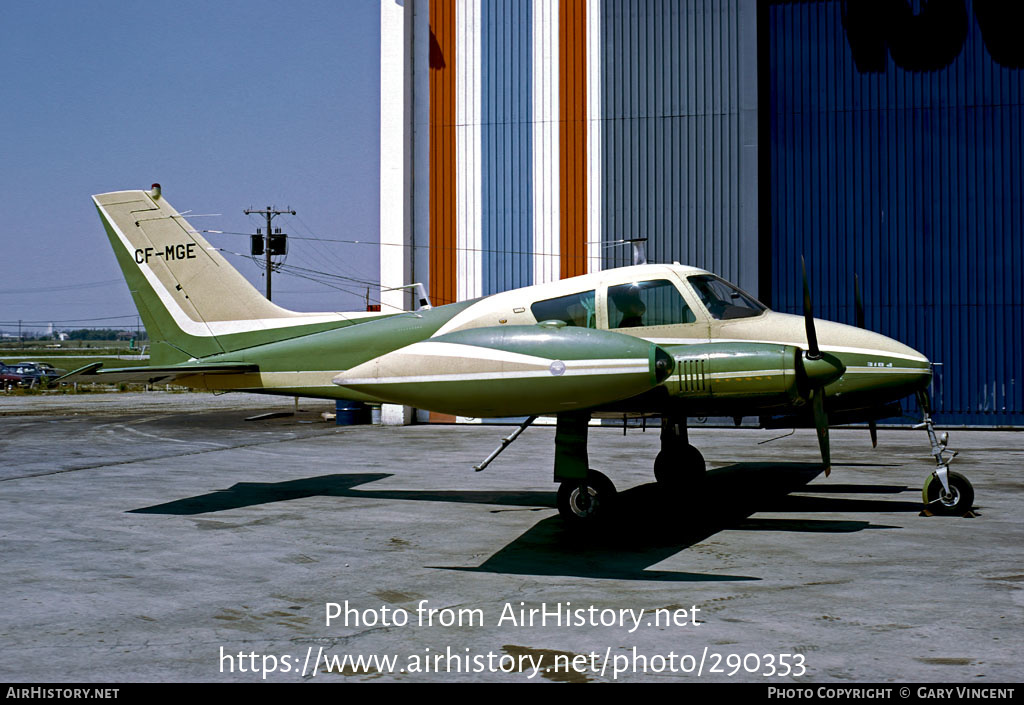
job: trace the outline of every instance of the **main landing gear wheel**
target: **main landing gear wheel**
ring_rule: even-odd
[[[661,485],[668,487],[678,487],[700,483],[704,478],[706,470],[706,464],[704,458],[697,448],[688,444],[681,453],[671,453],[667,450],[660,451],[656,457],[654,464],[654,473],[656,481]]]
[[[599,521],[608,515],[617,493],[613,483],[603,474],[594,470],[588,470],[586,480],[565,480],[561,482],[557,494],[557,505],[560,515],[568,522],[577,525]]]
[[[923,486],[923,499],[927,510],[936,515],[951,515],[962,516],[971,510],[974,502],[974,489],[970,482],[960,473],[949,471],[947,477],[950,489],[950,494],[946,494],[941,482],[935,474],[930,475]]]

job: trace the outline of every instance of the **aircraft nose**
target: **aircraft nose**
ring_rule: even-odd
[[[925,390],[931,382],[933,375],[933,371],[934,365],[927,357],[920,353],[918,353],[923,361],[923,366],[918,373],[918,385],[917,390]]]
[[[902,392],[908,394],[924,390],[931,383],[933,363],[921,352],[894,339],[875,333],[865,351],[866,364],[869,372],[873,372],[880,378],[884,377],[888,384],[894,387],[899,387]]]
[[[925,356],[920,354],[921,361],[916,368],[915,372],[911,373],[915,380],[914,392],[921,391],[926,389],[931,382],[933,374],[933,363]]]

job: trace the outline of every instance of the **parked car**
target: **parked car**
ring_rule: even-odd
[[[16,383],[20,382],[20,378],[15,378],[13,372],[7,364],[0,363],[0,389],[5,389],[16,384]]]
[[[9,389],[13,387],[27,387],[34,386],[39,383],[39,374],[32,368],[24,367],[17,365],[3,365],[0,369],[0,385],[5,389]]]
[[[57,368],[48,363],[31,361],[23,361],[16,364],[24,366],[34,367],[51,379],[55,379],[67,373],[66,370]]]
[[[49,384],[64,374],[65,372],[46,363],[22,362],[11,365],[4,365],[0,373],[0,382],[5,388],[13,386],[32,387],[45,383]]]

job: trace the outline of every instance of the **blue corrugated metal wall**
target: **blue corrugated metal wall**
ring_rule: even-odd
[[[487,295],[533,283],[532,260],[532,158],[533,152],[531,112],[532,48],[532,3],[515,0],[485,0],[481,3],[482,25],[481,47],[482,59],[481,73],[482,229],[482,294]]]
[[[672,0],[602,0],[601,9],[602,224],[602,239],[607,242],[634,237],[648,237],[648,258],[654,262],[677,261],[707,268],[756,291],[757,247],[756,223],[756,147],[746,151],[744,145],[756,145],[756,53],[742,41],[745,36],[755,36],[756,13],[741,10],[739,0],[699,0],[685,3]],[[605,249],[604,267],[629,265],[630,249]],[[749,103],[751,120],[742,120],[741,111]]]
[[[931,393],[939,422],[977,424],[1024,424],[1024,105],[1024,78],[1019,43],[997,15],[1015,3],[934,2],[916,15],[896,12],[904,3],[772,2],[765,15],[770,58],[766,81],[770,147],[770,193],[767,204],[771,229],[771,267],[773,308],[799,314],[801,305],[799,257],[807,256],[816,316],[853,323],[853,273],[860,273],[869,328],[901,340],[941,363]]]

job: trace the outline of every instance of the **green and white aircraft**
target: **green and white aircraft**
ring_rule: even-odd
[[[687,440],[687,417],[758,416],[767,427],[815,426],[826,474],[830,467],[828,425],[868,421],[874,441],[874,420],[894,415],[894,401],[918,393],[937,466],[924,485],[924,502],[933,513],[964,514],[971,509],[974,492],[966,478],[947,469],[954,454],[934,432],[924,392],[933,372],[926,356],[894,340],[862,328],[814,319],[804,276],[804,317],[773,312],[743,291],[707,271],[675,263],[634,265],[512,290],[469,301],[399,313],[345,312],[301,313],[284,309],[267,300],[162,197],[158,184],[151,189],[108,193],[92,197],[151,340],[151,366],[105,370],[99,362],[71,373],[62,380],[163,382],[203,389],[241,391],[397,404],[468,417],[530,417],[477,469],[481,469],[539,415],[557,416],[554,472],[560,513],[571,522],[593,521],[609,511],[616,489],[604,475],[588,468],[587,433],[590,418],[602,415],[658,415],[662,421],[661,448],[654,465],[655,478],[663,485],[693,493],[705,470],[704,458]]]

